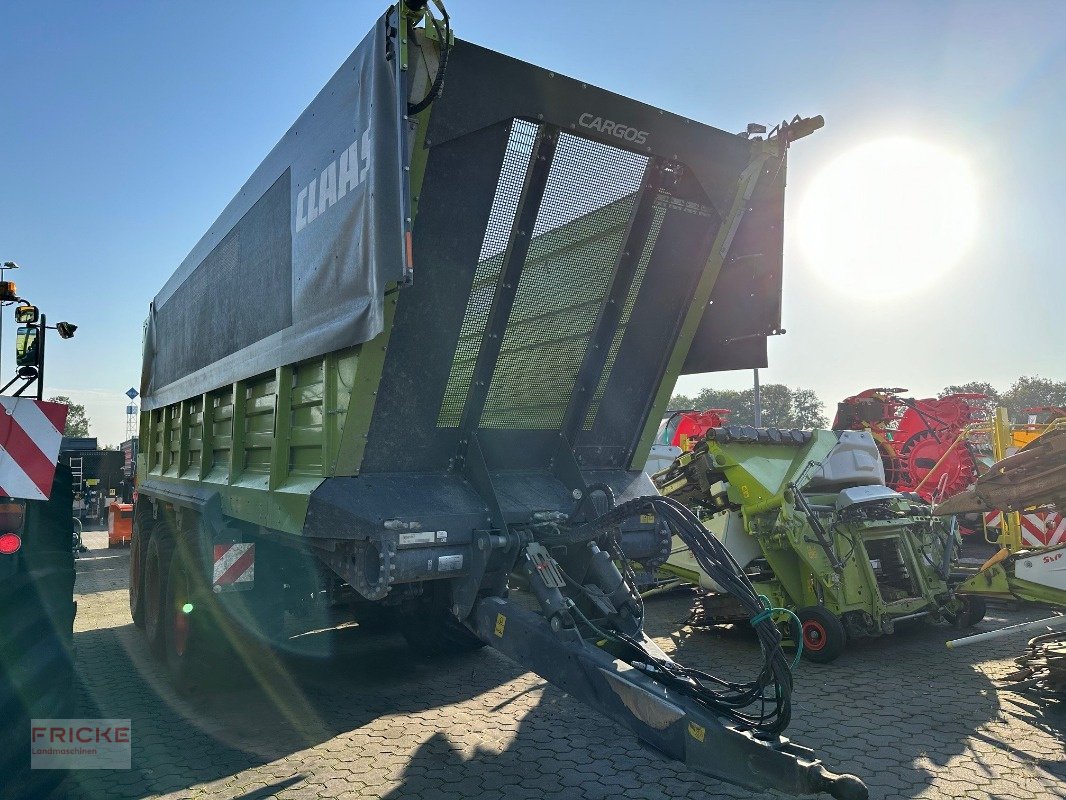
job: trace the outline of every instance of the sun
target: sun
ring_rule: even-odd
[[[880,298],[891,298],[919,292],[932,285],[961,261],[974,241],[978,214],[976,180],[966,159],[942,147],[914,139],[892,138],[866,143],[840,155],[817,174],[802,201],[798,216],[799,241],[804,254],[823,281],[846,293],[869,292]]]

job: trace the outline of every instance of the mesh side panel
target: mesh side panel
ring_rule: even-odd
[[[534,227],[534,237],[555,229],[633,194],[638,187],[648,159],[607,145],[563,133],[560,137],[541,209]]]
[[[292,308],[290,302],[278,303],[274,298],[290,296],[292,277],[292,250],[290,229],[291,177],[287,169],[240,219],[157,311],[156,323],[158,330],[169,332],[176,340],[155,363],[153,381],[162,386],[198,370],[292,325]],[[217,335],[218,320],[226,320],[226,336]]]
[[[485,233],[475,274],[437,423],[438,427],[456,427],[460,422],[475,364],[502,267],[537,132],[537,125],[514,119],[512,126]]]
[[[663,196],[656,199],[653,217],[641,256],[638,262],[619,320],[597,389],[588,411],[584,425],[585,431],[591,428],[609,380],[618,352],[643,281],[666,213],[666,201]]]
[[[535,227],[479,425],[488,428],[553,429],[561,427],[590,336],[606,296],[648,159],[564,133],[559,138]]]

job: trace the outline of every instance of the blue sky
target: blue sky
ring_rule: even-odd
[[[459,36],[730,131],[751,122],[822,113],[828,125],[792,149],[785,258],[784,336],[773,341],[764,380],[814,388],[828,404],[871,385],[899,385],[927,394],[949,383],[981,378],[1003,385],[1021,373],[1066,380],[1066,270],[1061,253],[1066,174],[1057,136],[1066,121],[1066,3],[806,3],[470,2],[451,0],[448,6]],[[19,289],[51,317],[79,323],[78,338],[49,347],[48,391],[67,393],[88,406],[95,433],[110,444],[124,438],[124,389],[138,384],[141,328],[148,302],[264,156],[372,25],[384,2],[257,2],[6,3],[0,12],[0,258],[17,261]],[[849,148],[887,137],[916,138],[966,158],[978,188],[977,235],[959,264],[946,275],[886,300],[894,275],[870,276],[845,290],[827,285],[799,246],[794,222],[805,191],[825,165]],[[734,389],[749,384],[747,373],[684,379],[687,393],[711,384]],[[4,324],[3,372],[11,371],[13,322]]]

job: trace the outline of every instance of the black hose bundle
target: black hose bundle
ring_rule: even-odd
[[[441,14],[444,25],[443,31],[435,18],[426,9],[426,17],[429,23],[433,25],[440,47],[440,51],[437,72],[425,97],[416,103],[408,103],[408,115],[413,116],[428,108],[439,96],[442,92],[449,58],[452,47],[450,23],[450,18],[442,2],[434,2]],[[423,2],[422,6],[429,5]]]
[[[721,542],[707,530],[691,510],[672,498],[649,496],[635,499],[617,506],[590,523],[573,528],[566,537],[570,541],[588,541],[597,537],[598,533],[617,526],[630,517],[651,511],[666,524],[690,549],[700,566],[715,583],[737,599],[750,614],[764,657],[762,669],[754,680],[747,682],[728,681],[705,672],[662,659],[649,652],[638,639],[616,631],[603,631],[578,612],[578,616],[598,634],[622,644],[632,652],[626,660],[668,687],[684,694],[717,715],[730,719],[742,728],[775,737],[788,726],[791,715],[792,669],[781,648],[781,635],[772,618],[768,602],[755,589],[739,565]]]

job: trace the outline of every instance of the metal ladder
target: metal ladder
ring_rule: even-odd
[[[83,469],[83,456],[71,456],[69,464],[71,470],[73,491],[76,493],[84,491],[83,478],[84,474]]]

